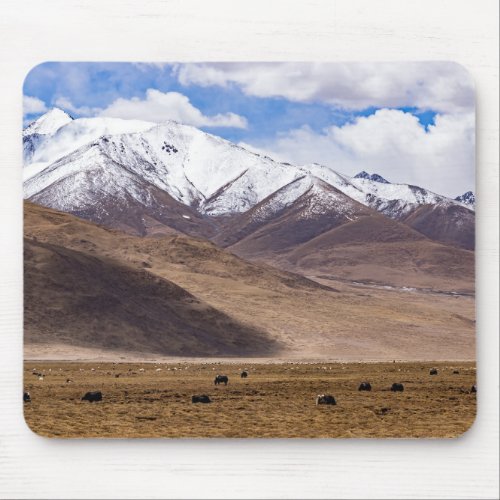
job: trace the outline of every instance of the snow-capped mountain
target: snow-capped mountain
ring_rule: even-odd
[[[100,194],[120,191],[142,202],[142,194],[127,186],[114,174],[110,176],[107,170],[121,168],[123,177],[135,176],[166,192],[176,200],[189,206],[197,207],[202,211],[211,215],[244,211],[301,174],[297,168],[288,168],[268,158],[261,157],[220,138],[203,132],[193,127],[171,122],[160,124],[105,118],[77,119],[39,144],[25,168],[24,177],[25,197],[30,198],[47,189],[53,190],[55,207],[66,211],[74,201],[58,199],[56,186],[60,181],[68,182],[70,177],[80,181],[75,187],[74,195],[81,203],[83,195],[90,203],[96,194],[90,188],[94,189],[99,181]],[[94,172],[91,179],[84,180],[90,170]],[[95,175],[97,168],[100,172],[100,177]]]
[[[457,202],[428,190],[413,185],[389,183],[358,176],[351,177],[337,173],[326,167],[316,164],[303,167],[316,176],[333,186],[360,203],[376,210],[393,219],[402,219],[418,207],[423,205],[449,201],[456,204]]]
[[[126,120],[110,118],[82,118],[74,120],[68,115],[61,111],[67,117],[65,125],[59,125],[64,121],[64,117],[57,112],[56,116],[57,120],[46,120],[44,115],[31,124],[23,133],[25,167],[23,173],[23,177],[25,181],[35,176],[46,168],[68,155],[72,154],[80,148],[88,145],[102,137],[127,133],[144,131],[154,126],[155,123],[135,120]],[[52,129],[48,128],[48,122],[53,124]],[[54,115],[55,109],[46,114]],[[46,132],[42,134],[38,131],[43,130]]]
[[[475,205],[475,196],[473,192],[472,191],[468,191],[463,194],[459,196],[458,196],[453,200],[455,200],[461,203],[469,208],[474,209]]]
[[[46,135],[55,133],[58,129],[74,120],[68,113],[58,108],[53,108],[31,123],[23,132],[23,136],[27,136],[35,134]]]
[[[260,203],[255,209],[252,216],[256,220],[262,220],[283,210],[307,195],[307,205],[305,210],[300,213],[300,219],[311,219],[328,212],[334,212],[338,214],[342,214],[348,217],[353,215],[352,201],[343,194],[335,189],[334,190],[331,185],[312,175],[308,174],[295,180],[281,188]]]
[[[214,240],[218,244],[225,247],[233,245],[244,239],[253,239],[252,245],[255,249],[257,240],[260,248],[281,250],[295,244],[302,243],[311,239],[325,231],[342,224],[354,221],[360,216],[365,216],[374,213],[371,209],[357,202],[334,187],[317,177],[307,173],[279,189],[245,212],[233,215],[221,228]]]
[[[302,216],[320,211],[331,213],[334,209],[340,213],[349,199],[376,210],[391,218],[402,219],[422,205],[441,203],[458,204],[462,203],[411,185],[390,183],[377,174],[361,173],[353,177],[340,174],[325,166],[315,164],[299,166],[278,162],[268,157],[253,153],[226,140],[189,126],[170,121],[159,124],[150,122],[99,117],[73,119],[61,110],[53,109],[30,125],[23,133],[25,148],[24,197],[37,203],[114,226],[127,227],[127,222],[134,213],[134,230],[147,235],[147,220],[171,224],[179,230],[189,232],[194,219],[204,218],[213,226],[219,218],[247,212],[268,198],[273,200],[259,210],[276,212],[293,203],[308,192],[309,204]],[[333,191],[342,194],[342,201],[334,201]],[[175,224],[170,217],[174,211]]]
[[[46,136],[49,136],[55,133],[58,129],[71,122],[73,119],[69,114],[57,108],[54,108],[49,111],[30,124],[27,128],[23,130],[23,145],[25,162],[31,162],[35,151],[41,144]]]

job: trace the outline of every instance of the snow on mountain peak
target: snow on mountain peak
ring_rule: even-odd
[[[338,215],[351,216],[355,209],[356,203],[351,199],[326,182],[311,174],[307,173],[298,177],[276,191],[262,201],[252,213],[252,220],[257,221],[263,221],[282,211],[286,208],[298,203],[300,204],[300,209],[295,216],[298,220],[316,219],[326,214],[334,213]]]
[[[25,168],[23,174],[25,180],[41,172],[44,168],[86,145],[102,137],[128,133],[144,131],[156,125],[155,123],[136,120],[127,120],[115,118],[102,117],[73,119],[66,114],[69,119],[61,127],[54,127],[54,131],[41,134],[37,131],[27,135],[30,126],[26,130],[23,138],[24,148]]]
[[[68,113],[58,108],[53,108],[34,121],[23,131],[23,136],[28,136],[34,134],[38,134],[43,135],[55,133],[58,129],[74,120]]]
[[[53,109],[25,130],[45,129],[44,135],[38,132],[25,135],[25,167],[23,172],[25,197],[34,199],[44,189],[44,202],[50,207],[52,197],[56,206],[65,197],[65,210],[78,210],[81,202],[92,204],[97,197],[104,197],[111,193],[124,199],[142,199],[141,189],[148,190],[153,186],[204,215],[217,216],[245,212],[275,193],[270,211],[287,205],[308,192],[311,200],[310,216],[335,209],[342,211],[345,200],[341,193],[392,218],[400,218],[422,204],[432,204],[447,200],[458,205],[461,200],[452,200],[415,186],[390,183],[377,174],[369,174],[364,171],[352,177],[338,173],[328,167],[318,164],[298,166],[279,162],[247,150],[220,137],[212,135],[194,127],[171,121],[159,123],[103,117],[73,119],[61,110]],[[67,195],[73,181],[74,193]]]

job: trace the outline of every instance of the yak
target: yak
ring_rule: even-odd
[[[248,372],[246,371],[242,371],[240,375],[241,378],[247,378],[248,376]]]
[[[432,368],[429,373],[431,375],[436,375],[438,374],[438,370],[436,368]]]
[[[93,402],[102,401],[102,392],[98,391],[94,391],[92,392],[88,392],[80,399],[83,401],[87,401],[91,403]]]
[[[336,405],[336,401],[335,399],[332,395],[328,395],[322,394],[323,395],[318,395],[316,398],[316,405],[323,405],[321,404],[328,405]]]
[[[24,392],[23,397],[24,404],[25,403],[30,403],[31,401],[31,397],[29,392]]]
[[[211,401],[208,395],[193,395],[191,399],[192,401],[192,403],[211,403]]]
[[[404,391],[404,387],[403,384],[399,383],[393,383],[391,387],[391,391],[396,392],[402,392]]]
[[[371,391],[372,388],[370,383],[368,382],[362,382],[358,388],[358,391]]]
[[[214,380],[214,384],[217,385],[224,383],[227,387],[228,381],[228,377],[225,375],[217,375]]]

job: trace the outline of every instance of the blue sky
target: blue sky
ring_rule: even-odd
[[[467,187],[473,190],[474,178],[473,122],[474,94],[471,79],[462,67],[452,63],[344,63],[340,64],[286,63],[203,63],[180,64],[47,62],[33,68],[24,81],[25,108],[24,123],[31,121],[53,106],[62,107],[74,117],[110,116],[158,121],[172,119],[193,125],[259,152],[294,163],[319,162],[351,175],[361,170],[373,170],[397,182],[424,182],[444,193]],[[447,179],[458,172],[461,181],[450,184]]]
[[[205,130],[216,134],[235,142],[243,141],[247,142],[306,125],[318,132],[331,125],[342,125],[358,116],[367,116],[373,114],[379,108],[372,106],[357,110],[340,109],[321,102],[294,102],[282,97],[258,97],[244,94],[238,86],[232,85],[223,88],[216,86],[182,85],[174,74],[173,65],[135,64],[125,63],[69,63],[47,62],[32,69],[24,83],[24,94],[38,98],[49,108],[56,105],[59,98],[65,97],[76,107],[105,108],[118,98],[144,98],[147,89],[153,88],[163,92],[179,92],[188,97],[191,103],[205,115],[232,112],[245,117],[248,123],[247,128],[200,126]],[[404,106],[395,109],[400,109],[414,113],[424,125],[433,123],[435,112],[431,110],[420,112],[415,108]],[[26,116],[29,121],[43,113],[32,113]],[[68,110],[75,118],[85,115],[73,110]]]

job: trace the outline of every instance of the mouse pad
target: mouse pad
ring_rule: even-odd
[[[445,438],[461,436],[472,424],[476,411],[474,246],[475,218],[475,101],[473,84],[465,68],[452,62],[336,63],[117,63],[47,62],[34,67],[25,78],[23,91],[24,291],[24,417],[31,430],[48,437],[116,437]]]

